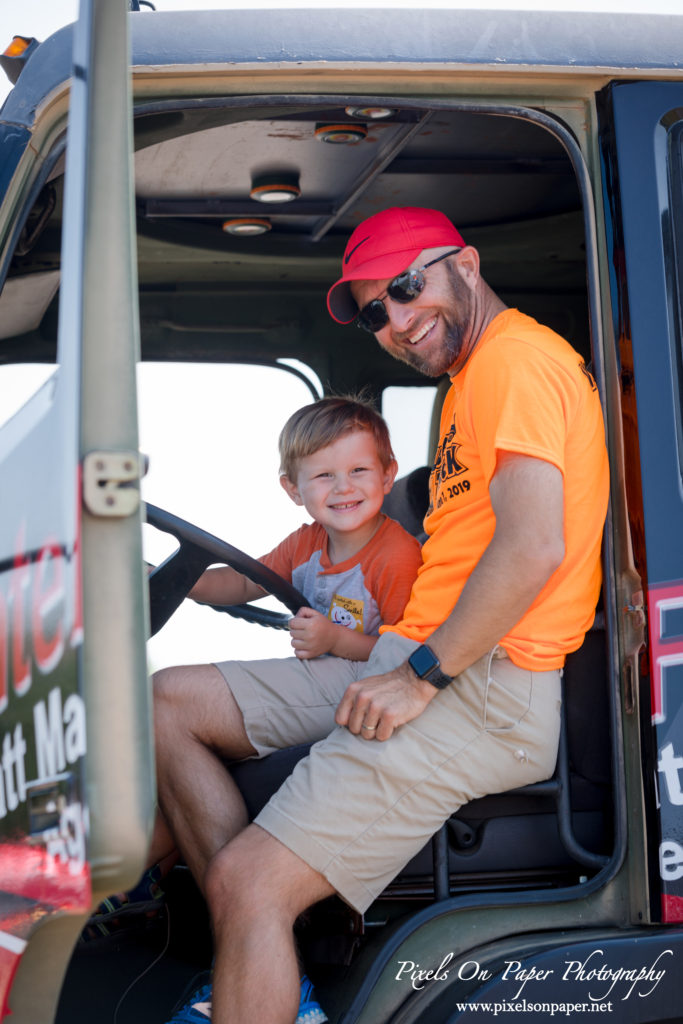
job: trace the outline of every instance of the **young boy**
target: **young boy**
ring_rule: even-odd
[[[420,546],[416,539],[381,511],[384,496],[391,490],[397,471],[386,422],[371,406],[355,398],[326,397],[299,410],[286,422],[279,439],[281,485],[293,501],[304,507],[315,522],[301,527],[260,560],[300,589],[311,605],[300,609],[289,623],[295,657],[307,659],[329,654],[352,660],[367,660],[383,623],[393,624],[400,619],[421,561]],[[264,595],[262,588],[228,566],[207,569],[188,595],[201,603],[230,605],[253,600]]]
[[[331,653],[355,661],[367,660],[377,639],[379,626],[399,621],[421,562],[420,544],[400,524],[381,513],[383,499],[393,485],[397,469],[385,420],[369,405],[357,399],[329,396],[296,411],[285,424],[279,439],[281,484],[295,503],[304,506],[314,521],[291,534],[261,561],[293,583],[311,602],[289,621],[292,643],[297,658],[308,659]],[[237,604],[263,597],[265,590],[228,566],[207,569],[188,595],[201,603]],[[157,865],[149,870],[132,893],[116,895],[103,903],[83,934],[84,940],[108,935],[118,913],[129,904],[154,910],[162,873]]]

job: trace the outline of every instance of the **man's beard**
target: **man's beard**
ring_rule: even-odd
[[[399,354],[392,350],[392,354],[401,361],[413,367],[426,376],[439,377],[446,373],[457,362],[463,347],[463,343],[468,323],[459,321],[446,325],[446,331],[443,345],[439,350],[424,356],[420,353],[403,347]]]

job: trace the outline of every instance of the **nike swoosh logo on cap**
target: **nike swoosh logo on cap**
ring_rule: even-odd
[[[344,257],[344,262],[347,266],[351,258],[356,251],[364,242],[368,241],[371,236],[367,236],[356,244],[352,250]]]

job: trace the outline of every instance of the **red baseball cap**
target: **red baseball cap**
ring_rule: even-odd
[[[349,282],[356,280],[377,280],[390,279],[405,270],[424,249],[442,246],[464,247],[465,243],[460,234],[451,222],[441,211],[418,207],[393,207],[374,215],[360,223],[350,237],[344,254],[342,277],[328,290],[327,305],[331,317],[339,323],[351,323],[359,311],[350,289]]]

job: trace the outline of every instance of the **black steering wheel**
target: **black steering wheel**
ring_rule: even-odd
[[[157,529],[175,537],[180,545],[167,559],[152,569],[148,577],[150,605],[151,635],[155,635],[177,609],[206,568],[215,563],[227,564],[253,581],[277,598],[289,609],[291,615],[253,606],[249,604],[229,606],[209,605],[215,609],[249,621],[275,628],[286,629],[289,619],[301,608],[309,604],[305,597],[285,579],[255,559],[219,538],[180,518],[150,503],[146,503],[146,521]]]

